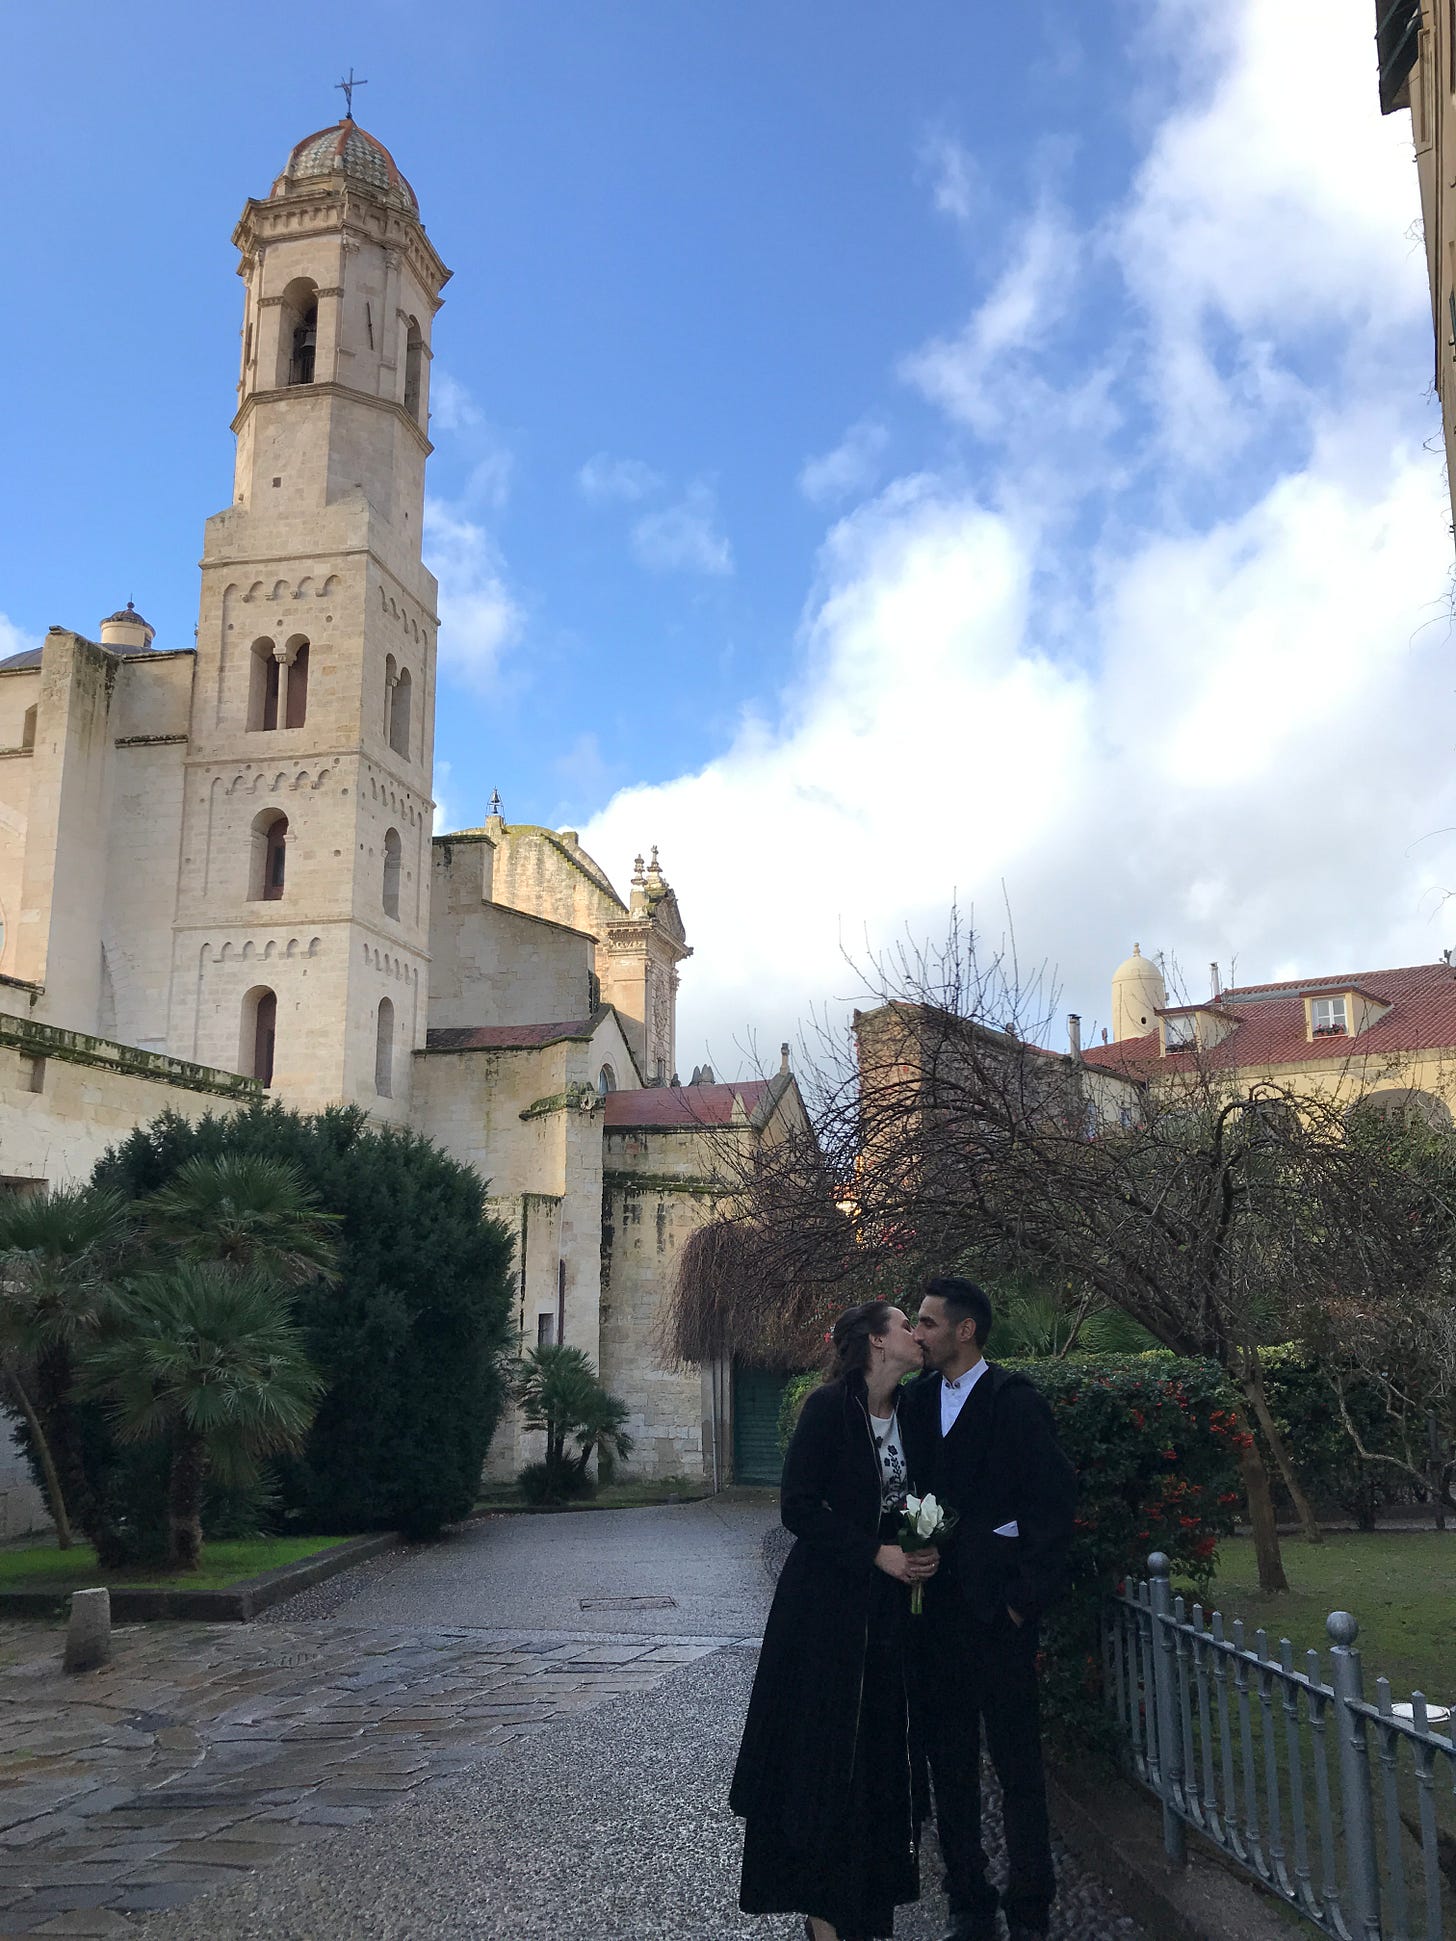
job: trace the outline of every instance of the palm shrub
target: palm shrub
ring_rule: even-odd
[[[181,1257],[171,1267],[142,1273],[117,1296],[113,1327],[88,1355],[82,1380],[89,1393],[105,1399],[119,1438],[130,1443],[166,1438],[168,1446],[168,1562],[175,1568],[196,1569],[201,1551],[203,1489],[210,1472],[236,1484],[250,1480],[262,1455],[299,1447],[312,1421],[320,1382],[308,1362],[281,1287],[260,1269]]]
[[[540,1502],[585,1492],[588,1466],[593,1451],[606,1451],[609,1461],[629,1455],[633,1444],[623,1427],[628,1412],[626,1405],[603,1388],[590,1358],[581,1349],[561,1344],[531,1348],[522,1359],[515,1378],[515,1395],[525,1429],[543,1432],[546,1438],[544,1460],[522,1476],[522,1486]],[[575,1456],[569,1450],[573,1440],[578,1445]]]
[[[283,1515],[297,1527],[324,1530],[399,1528],[420,1537],[467,1514],[477,1498],[481,1467],[505,1396],[502,1362],[512,1321],[511,1234],[485,1210],[484,1181],[429,1141],[405,1130],[375,1127],[358,1107],[305,1116],[269,1102],[228,1117],[189,1122],[172,1113],[137,1131],[101,1160],[94,1179],[138,1203],[138,1213],[185,1223],[176,1196],[185,1196],[234,1259],[243,1254],[292,1284],[293,1309],[309,1359],[326,1385],[303,1447],[272,1459]],[[226,1194],[203,1188],[186,1170],[193,1161],[243,1159],[282,1163],[304,1183],[333,1247],[336,1266],[300,1281],[283,1267],[285,1254],[306,1254],[295,1225],[285,1246],[260,1205],[239,1216],[236,1178]]]
[[[170,1182],[142,1203],[148,1240],[161,1249],[194,1260],[213,1259],[233,1269],[262,1271],[279,1284],[295,1287],[310,1281],[332,1283],[338,1280],[336,1239],[340,1216],[322,1209],[315,1194],[295,1167],[276,1157],[246,1152],[201,1154],[182,1165]]]
[[[70,1547],[72,1511],[105,1562],[115,1549],[103,1494],[92,1486],[97,1427],[75,1404],[75,1367],[114,1309],[116,1279],[131,1229],[130,1208],[115,1191],[61,1187],[0,1202],[0,1364],[11,1403],[21,1420],[20,1439],[48,1501],[60,1547]]]

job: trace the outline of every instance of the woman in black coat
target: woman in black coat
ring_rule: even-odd
[[[784,1463],[782,1522],[798,1538],[781,1572],[766,1630],[730,1796],[731,1809],[746,1821],[740,1904],[747,1913],[800,1912],[812,1941],[862,1941],[893,1935],[894,1906],[918,1898],[918,1831],[924,1803],[917,1800],[905,1674],[909,1587],[933,1573],[939,1558],[935,1550],[906,1553],[895,1540],[908,1484],[895,1400],[901,1378],[923,1362],[906,1315],[881,1301],[850,1309],[834,1326],[832,1376],[806,1399]]]

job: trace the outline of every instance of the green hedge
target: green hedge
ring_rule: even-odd
[[[1413,1480],[1386,1464],[1364,1462],[1341,1421],[1329,1380],[1308,1351],[1294,1344],[1260,1349],[1266,1397],[1303,1487],[1319,1513],[1343,1512],[1355,1518],[1360,1528],[1374,1529],[1379,1510],[1386,1505],[1410,1503],[1418,1494]],[[1356,1378],[1347,1383],[1346,1404],[1367,1448],[1392,1455],[1404,1453],[1375,1384]],[[1271,1481],[1283,1514],[1293,1515],[1271,1453],[1265,1450]]]
[[[482,1465],[504,1398],[501,1361],[510,1332],[512,1238],[485,1209],[483,1181],[428,1140],[406,1130],[375,1127],[357,1107],[304,1116],[270,1102],[227,1119],[207,1116],[193,1125],[172,1113],[137,1131],[100,1161],[94,1181],[140,1199],[164,1184],[197,1154],[259,1153],[291,1163],[314,1190],[323,1208],[339,1215],[340,1283],[303,1286],[292,1297],[311,1360],[327,1385],[303,1454],[273,1463],[283,1519],[320,1532],[395,1528],[423,1536],[467,1515],[476,1498]]]

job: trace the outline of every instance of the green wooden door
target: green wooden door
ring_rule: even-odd
[[[782,1457],[778,1442],[778,1415],[787,1378],[785,1374],[734,1364],[733,1403],[734,1482],[777,1487],[781,1479]]]

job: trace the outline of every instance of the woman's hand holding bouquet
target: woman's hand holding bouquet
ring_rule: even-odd
[[[959,1520],[958,1512],[939,1504],[932,1493],[921,1497],[907,1495],[902,1525],[897,1537],[900,1547],[909,1554],[931,1548],[942,1548],[953,1532]],[[912,1615],[921,1615],[923,1606],[923,1583],[917,1582],[912,1586],[910,1607]]]

